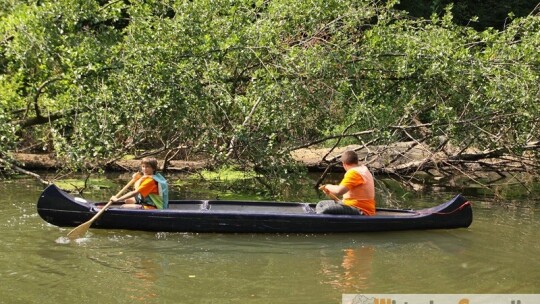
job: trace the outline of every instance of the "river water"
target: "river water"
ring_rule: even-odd
[[[52,226],[43,221],[36,212],[36,202],[44,187],[31,180],[0,181],[2,197],[0,208],[0,245],[2,252],[0,259],[0,303],[341,303],[342,294],[443,293],[447,294],[496,293],[540,293],[540,205],[527,197],[507,202],[495,202],[489,197],[471,194],[466,197],[473,203],[474,221],[470,228],[450,230],[316,235],[153,233],[148,232],[92,229],[85,238],[70,243],[65,237],[69,229]],[[407,197],[409,207],[422,207],[439,203],[454,194],[441,192]],[[185,196],[173,191],[172,198]]]

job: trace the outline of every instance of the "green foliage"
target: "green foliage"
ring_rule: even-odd
[[[413,16],[427,18],[434,13],[439,14],[443,13],[446,6],[450,4],[454,3],[452,10],[456,24],[464,26],[471,26],[478,30],[484,30],[488,28],[504,29],[513,17],[524,17],[530,15],[538,4],[538,1],[524,0],[503,1],[493,0],[475,1],[477,0],[464,0],[460,1],[450,0],[401,0],[396,7],[407,11]]]
[[[200,177],[206,180],[225,181],[240,181],[254,178],[255,174],[254,172],[249,172],[238,170],[234,168],[230,167],[224,167],[217,171],[204,170],[200,172]],[[198,179],[198,175],[192,175],[192,177]]]
[[[513,19],[501,33],[490,29],[481,32],[455,24],[451,6],[443,14],[424,19],[412,19],[403,12],[392,8],[393,2],[378,4],[371,1],[334,0],[330,1],[230,1],[226,0],[176,1],[4,1],[0,2],[0,152],[5,153],[31,145],[36,145],[56,153],[71,169],[79,169],[148,150],[167,151],[186,146],[192,155],[211,158],[217,167],[231,165],[246,170],[252,169],[268,178],[268,189],[291,186],[302,169],[292,162],[289,152],[296,147],[330,135],[375,130],[361,138],[352,137],[346,143],[371,142],[386,143],[407,138],[397,127],[411,125],[413,120],[426,124],[433,137],[445,135],[456,143],[484,148],[504,145],[518,147],[537,137],[538,121],[540,20],[534,16]],[[42,118],[41,122],[29,123],[32,118]]]

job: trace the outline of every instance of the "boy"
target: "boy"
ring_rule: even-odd
[[[326,193],[331,193],[335,195],[343,195],[343,202],[339,204],[327,201],[320,202],[316,207],[316,213],[337,214],[350,214],[371,215],[375,215],[375,200],[374,179],[368,168],[364,165],[360,165],[356,152],[352,151],[346,151],[342,154],[341,159],[343,166],[346,171],[344,178],[339,185],[324,185],[321,189]]]
[[[137,180],[134,186],[134,190],[119,197],[112,196],[110,200],[114,202],[118,202],[125,201],[121,208],[142,209],[166,209],[168,206],[168,189],[167,182],[163,176],[158,173],[156,173],[158,164],[156,159],[152,157],[148,157],[141,160],[141,169],[142,175],[139,171],[133,175],[133,178]]]

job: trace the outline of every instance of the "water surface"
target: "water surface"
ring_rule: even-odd
[[[70,243],[65,237],[69,229],[49,225],[37,215],[35,205],[43,187],[30,180],[0,181],[0,190],[3,194],[0,210],[0,244],[2,251],[0,258],[0,303],[341,303],[341,295],[347,293],[540,293],[540,221],[539,208],[536,202],[524,200],[512,205],[495,203],[488,198],[468,197],[473,203],[474,221],[469,229],[374,233],[314,235],[156,233],[133,231],[91,229],[85,238]],[[409,199],[404,204],[420,207],[442,202],[442,196],[449,200],[451,193],[437,193]]]

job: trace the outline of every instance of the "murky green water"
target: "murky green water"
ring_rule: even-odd
[[[474,208],[474,222],[469,229],[362,234],[308,235],[153,233],[132,231],[92,230],[89,236],[76,242],[65,242],[63,238],[69,230],[49,225],[37,215],[35,204],[43,188],[31,180],[0,181],[2,197],[0,207],[0,249],[0,303],[341,303],[341,294],[349,293],[540,293],[540,208],[537,203],[525,199],[513,203],[512,207],[469,196]],[[436,195],[407,200],[410,206],[425,206],[452,195]],[[173,192],[173,198],[185,195]]]

